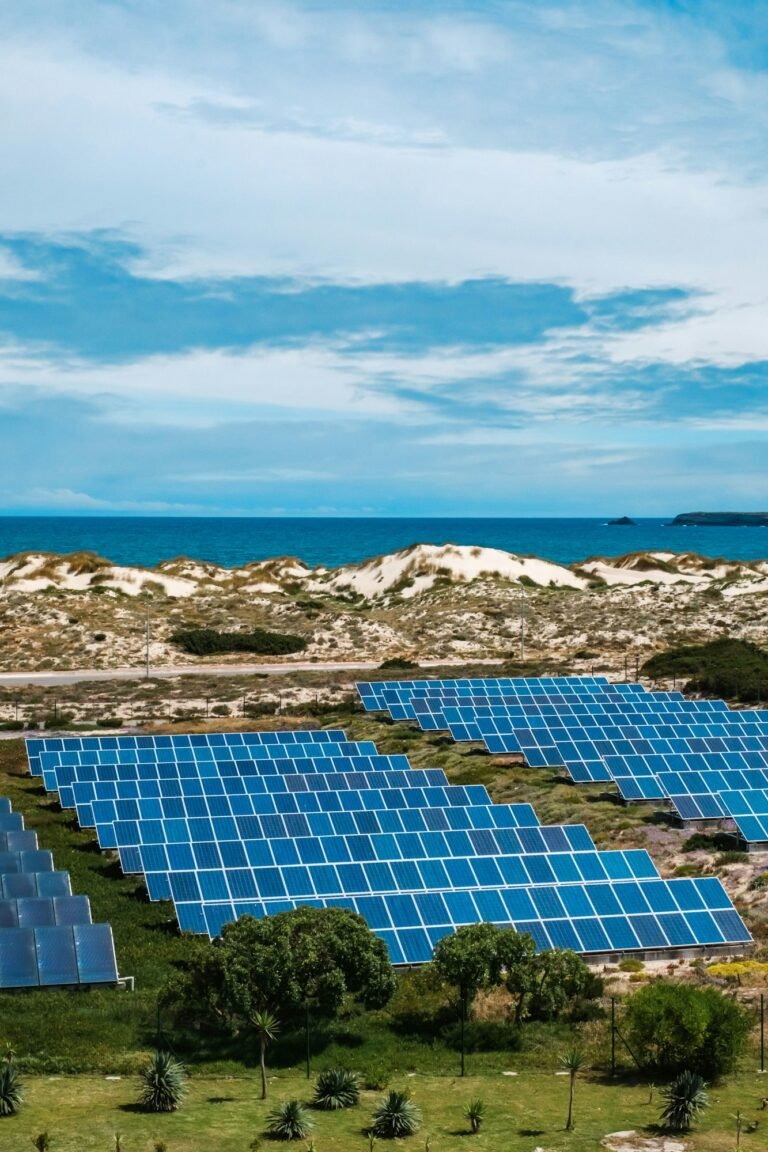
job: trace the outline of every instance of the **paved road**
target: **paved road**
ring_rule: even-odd
[[[258,674],[285,675],[298,671],[322,672],[369,671],[377,669],[380,664],[374,661],[338,662],[317,661],[276,664],[201,665],[163,666],[151,668],[151,678],[156,679],[167,679],[183,676],[212,676],[221,677]],[[56,686],[91,681],[141,680],[146,678],[146,669],[143,667],[34,672],[10,672],[0,673],[0,686],[27,685]],[[452,662],[444,660],[420,661],[420,667],[444,667]],[[475,664],[487,663],[498,665],[498,661],[475,660]]]

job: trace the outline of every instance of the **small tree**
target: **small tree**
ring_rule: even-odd
[[[152,1054],[149,1061],[140,1074],[140,1091],[139,1104],[148,1111],[159,1113],[168,1113],[176,1111],[182,1104],[187,1092],[185,1067],[168,1052],[157,1051]]]
[[[698,1116],[709,1104],[706,1081],[699,1074],[685,1069],[674,1080],[670,1085],[663,1090],[665,1105],[660,1118],[663,1125],[675,1132],[687,1132]]]
[[[266,1063],[265,1059],[267,1046],[275,1039],[279,1032],[279,1024],[276,1017],[267,1011],[255,1011],[251,1017],[251,1021],[259,1042],[261,1082],[262,1089],[261,1096],[262,1101],[267,1098],[267,1088]]]
[[[566,1127],[566,1131],[572,1131],[574,1127],[574,1107],[575,1085],[576,1077],[583,1064],[583,1055],[579,1049],[574,1048],[561,1058],[561,1063],[564,1069],[568,1072],[569,1078],[569,1098],[568,1113]]]
[[[47,1131],[39,1134],[32,1141],[33,1147],[39,1152],[49,1152],[51,1141]]]
[[[465,1024],[469,1005],[480,988],[496,983],[500,979],[501,965],[499,950],[500,929],[488,922],[459,927],[456,932],[440,939],[435,946],[433,953],[433,964],[441,977],[458,988],[459,993],[461,1020],[461,1076],[465,1075]]]

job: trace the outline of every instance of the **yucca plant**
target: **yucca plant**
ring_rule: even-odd
[[[32,1143],[37,1152],[49,1152],[51,1142],[48,1131],[41,1133],[36,1137],[32,1139]]]
[[[411,1136],[418,1130],[421,1120],[421,1113],[411,1099],[409,1093],[392,1089],[382,1100],[374,1112],[371,1131],[374,1136],[386,1139],[391,1139]]]
[[[486,1108],[485,1103],[479,1099],[474,1099],[469,1102],[464,1111],[464,1115],[470,1126],[471,1132],[476,1135],[479,1131],[483,1120],[485,1116]]]
[[[12,1057],[6,1059],[0,1067],[0,1116],[10,1116],[16,1114],[22,1102],[21,1082]]]
[[[299,1100],[294,1099],[284,1102],[271,1111],[268,1118],[269,1122],[267,1132],[272,1138],[287,1141],[307,1138],[313,1126],[306,1109]]]
[[[564,1070],[566,1070],[569,1076],[569,1098],[568,1113],[566,1127],[566,1131],[572,1131],[574,1127],[574,1108],[575,1086],[576,1077],[583,1064],[583,1055],[579,1049],[573,1049],[561,1058],[561,1064]]]
[[[265,1100],[267,1096],[266,1053],[267,1046],[278,1036],[280,1028],[278,1019],[267,1010],[260,1010],[253,1013],[251,1022],[259,1041],[260,1055],[261,1091],[261,1099]]]
[[[323,1110],[339,1110],[356,1105],[359,1100],[360,1092],[357,1075],[349,1070],[341,1068],[333,1068],[325,1071],[320,1074],[317,1080],[314,1092],[313,1103],[316,1108]]]
[[[176,1111],[182,1104],[187,1092],[185,1067],[168,1052],[156,1051],[140,1074],[141,1085],[140,1090],[139,1103],[145,1110],[158,1113],[167,1113]]]
[[[706,1081],[699,1074],[685,1069],[661,1092],[665,1103],[660,1119],[662,1124],[673,1132],[687,1132],[698,1116],[709,1104]]]

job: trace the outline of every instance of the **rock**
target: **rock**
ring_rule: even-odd
[[[637,526],[635,521],[626,516],[622,516],[622,517],[608,521],[608,526]]]

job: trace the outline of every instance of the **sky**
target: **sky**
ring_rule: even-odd
[[[390,3],[257,0],[29,0],[0,7],[0,510],[10,514],[664,516],[685,510],[768,509],[768,0],[529,0],[412,0]]]

